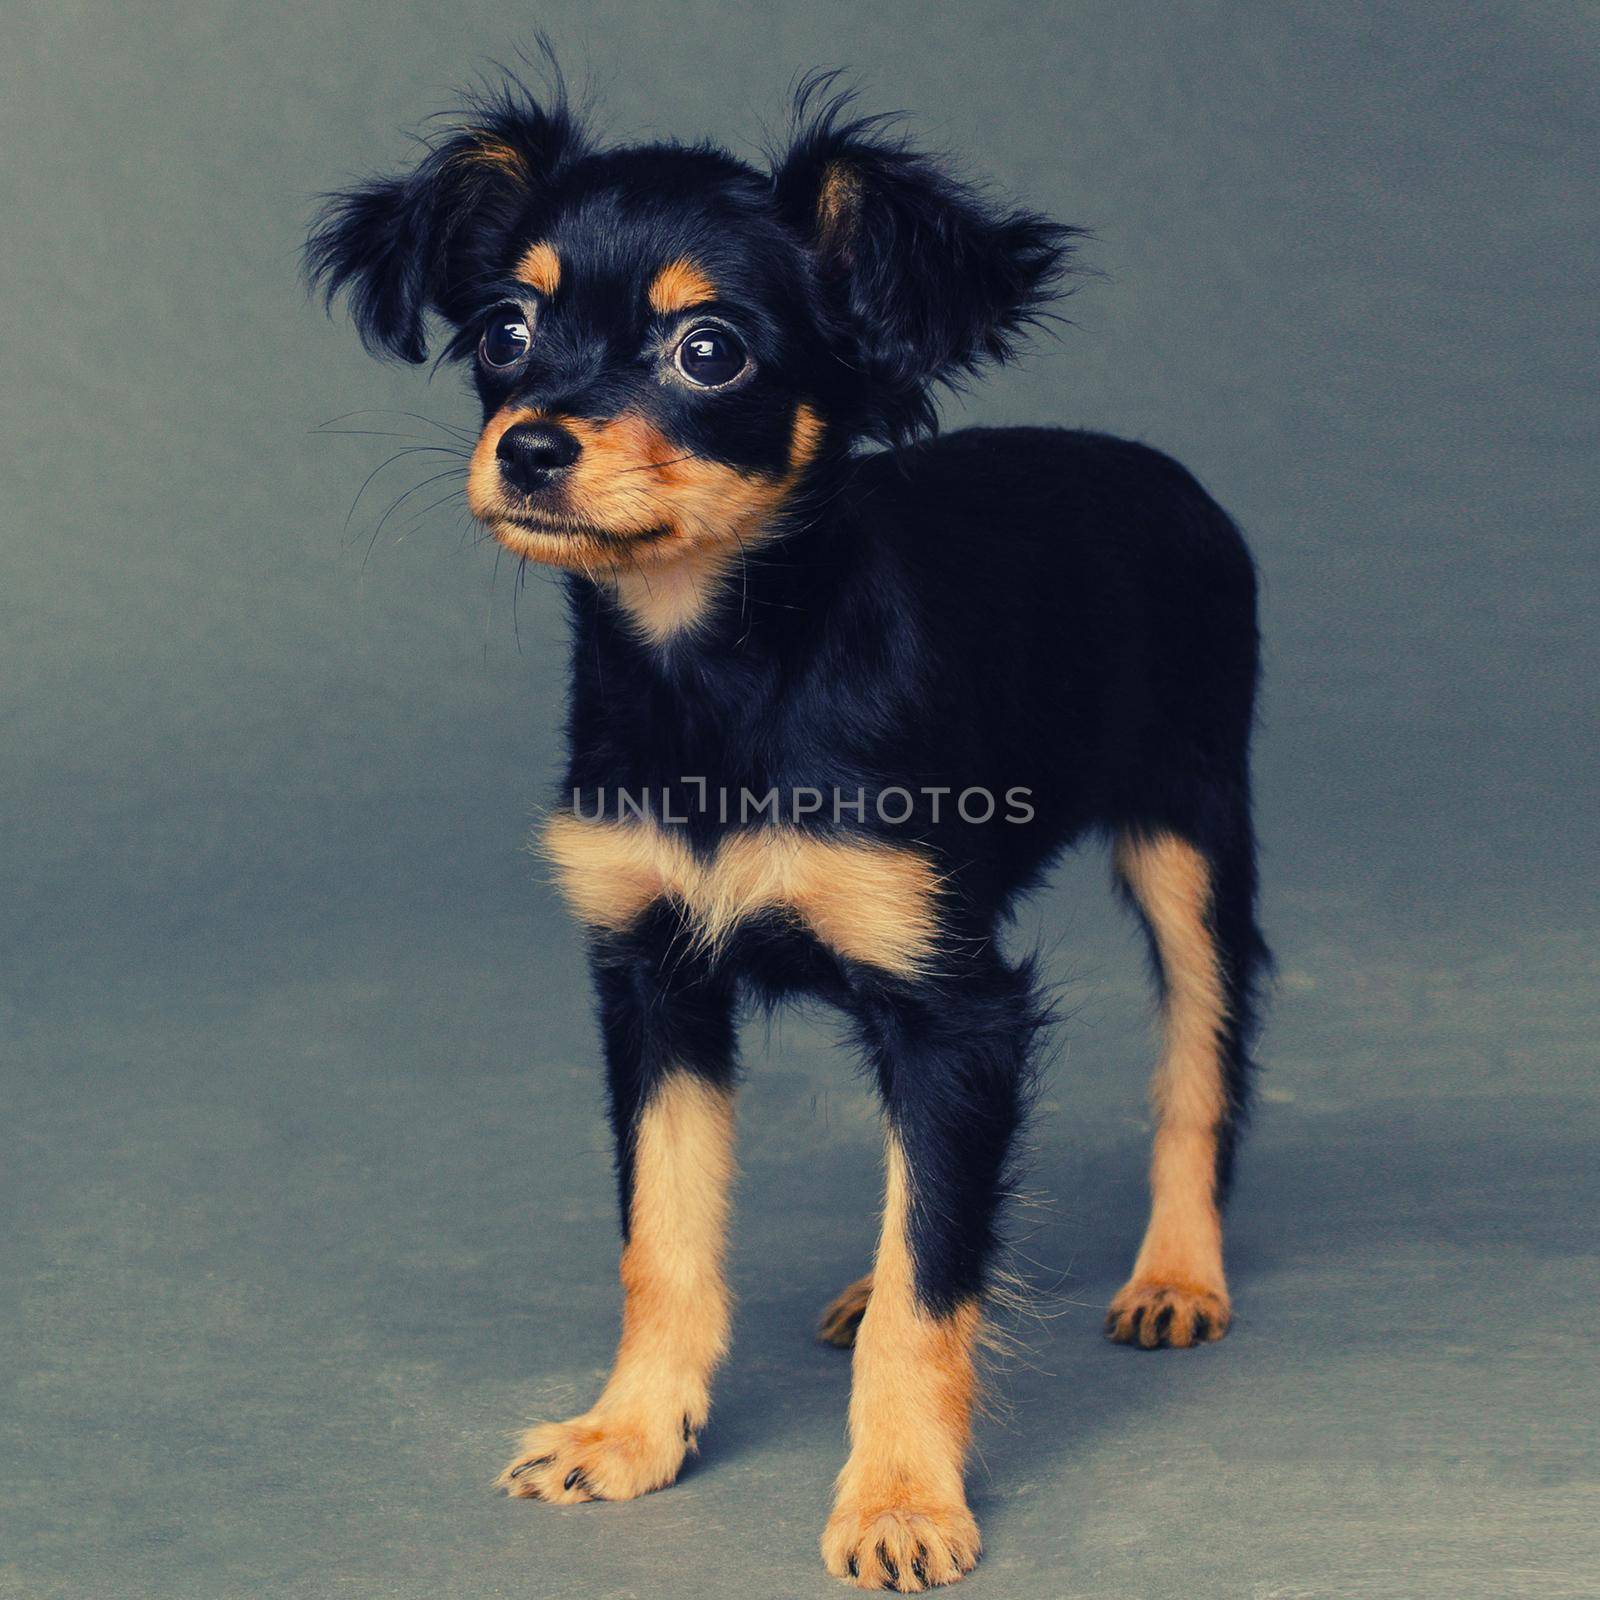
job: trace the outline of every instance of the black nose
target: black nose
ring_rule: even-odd
[[[531,492],[546,486],[558,471],[574,464],[582,450],[577,438],[564,428],[550,422],[518,423],[507,429],[500,437],[496,450],[503,476],[515,487],[525,492]]]

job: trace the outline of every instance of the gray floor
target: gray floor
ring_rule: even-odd
[[[814,1312],[867,1259],[877,1183],[873,1109],[820,1015],[751,1033],[736,1260],[740,1323],[702,1458],[676,1488],[633,1505],[553,1511],[488,1492],[518,1423],[584,1405],[602,1377],[617,1315],[609,1162],[577,945],[522,846],[553,766],[562,662],[558,606],[541,582],[521,592],[424,492],[365,549],[385,504],[428,472],[397,462],[340,530],[352,494],[392,441],[306,436],[324,418],[365,405],[469,419],[452,381],[373,369],[299,300],[292,257],[311,191],[400,154],[393,133],[510,36],[501,7],[173,5],[169,27],[94,5],[22,7],[8,17],[0,129],[9,152],[0,281],[8,303],[0,600],[4,1164],[0,1166],[0,1596],[22,1598],[828,1596],[815,1548],[841,1449],[848,1361],[808,1342]],[[1592,8],[1485,6],[1450,28],[1418,8],[1280,6],[859,8],[799,7],[549,5],[541,19],[605,87],[619,128],[750,133],[796,67],[840,58],[1003,181],[1101,234],[1075,328],[969,406],[968,416],[1082,421],[1148,437],[1190,460],[1250,530],[1265,572],[1270,684],[1260,755],[1267,922],[1281,961],[1261,1107],[1231,1221],[1237,1326],[1220,1347],[1150,1357],[1108,1347],[1097,1331],[1141,1224],[1149,1022],[1138,949],[1092,858],[1071,863],[1017,931],[1043,947],[1064,1013],[1016,1242],[1032,1306],[1014,1319],[971,1487],[990,1548],[971,1595],[1303,1600],[1600,1593],[1596,1232],[1594,599],[1593,193],[1577,180],[1596,129]]]

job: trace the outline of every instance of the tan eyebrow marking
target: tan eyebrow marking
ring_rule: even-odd
[[[559,285],[561,274],[561,263],[556,251],[548,241],[541,241],[530,246],[521,258],[515,271],[515,276],[547,297],[554,295]]]
[[[686,258],[679,258],[662,267],[649,286],[648,297],[650,305],[658,314],[670,314],[716,299],[716,289],[707,275],[697,266]]]

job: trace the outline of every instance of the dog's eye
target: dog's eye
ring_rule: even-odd
[[[480,357],[490,368],[503,369],[514,365],[523,359],[531,345],[532,334],[525,314],[520,308],[508,307],[494,312],[486,323],[480,342]]]
[[[693,330],[680,342],[675,356],[679,371],[694,384],[709,388],[722,386],[731,382],[743,372],[748,362],[746,351],[740,340],[728,329],[715,326],[703,326]]]

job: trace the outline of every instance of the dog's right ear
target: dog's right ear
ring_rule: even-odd
[[[405,176],[375,180],[325,197],[304,249],[306,280],[330,307],[343,292],[364,345],[373,353],[419,363],[427,357],[425,314],[431,310],[459,328],[473,313],[472,288],[500,267],[517,229],[564,168],[585,152],[585,141],[561,93],[547,109],[516,82],[469,105],[453,132],[433,143],[416,168]]]

